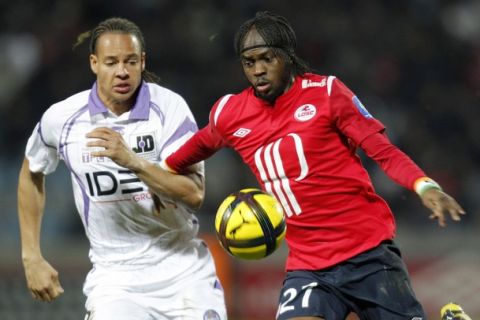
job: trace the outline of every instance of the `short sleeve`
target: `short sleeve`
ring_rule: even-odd
[[[161,137],[163,141],[162,146],[160,153],[161,160],[165,158],[170,154],[175,151],[189,139],[194,133],[198,131],[198,127],[194,118],[187,104],[183,98],[176,94],[172,94],[168,106],[165,110],[165,115],[164,126],[161,133]]]
[[[160,159],[164,159],[177,150],[190,138],[198,131],[198,127],[194,117],[187,103],[180,95],[172,93],[171,99],[165,115],[165,125],[162,130],[161,134],[164,139],[160,153]],[[204,163],[200,162],[197,168],[200,174],[204,175]]]
[[[384,125],[379,121],[373,117],[363,105],[356,95],[351,91],[339,80],[335,79],[332,84],[330,96],[330,107],[333,120],[337,128],[346,136],[352,140],[358,145],[368,136],[385,130]]]
[[[28,140],[25,153],[25,157],[29,160],[30,171],[35,172],[40,172],[46,175],[54,171],[58,165],[59,161],[59,158],[56,146],[48,144],[44,137],[42,133],[42,127],[40,121],[36,126]]]

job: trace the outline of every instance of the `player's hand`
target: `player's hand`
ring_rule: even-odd
[[[446,225],[446,212],[450,215],[451,219],[455,221],[461,221],[461,216],[465,214],[465,212],[462,207],[458,204],[456,200],[447,194],[442,191],[438,189],[433,188],[426,191],[421,197],[423,204],[432,211],[429,219],[437,219],[440,226],[445,227]]]
[[[60,296],[64,291],[59,281],[58,273],[47,261],[42,258],[39,258],[32,261],[24,261],[24,266],[27,284],[29,290],[33,298],[43,301],[50,302]]]
[[[86,138],[95,139],[87,142],[87,147],[100,147],[104,149],[91,152],[91,155],[97,157],[107,157],[119,165],[126,168],[132,169],[138,161],[138,157],[125,142],[120,133],[109,128],[105,127],[99,127],[86,134]]]

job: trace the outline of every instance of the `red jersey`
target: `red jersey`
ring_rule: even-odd
[[[198,161],[210,155],[223,146],[229,146],[238,152],[254,173],[258,181],[264,189],[275,196],[283,206],[287,220],[286,238],[289,248],[289,254],[286,266],[287,270],[307,269],[316,270],[329,267],[374,247],[384,240],[394,238],[395,222],[389,206],[374,190],[370,179],[355,151],[367,137],[383,132],[385,127],[369,113],[354,94],[341,82],[333,76],[329,77],[311,74],[296,78],[291,88],[277,99],[273,105],[255,96],[253,88],[248,88],[239,94],[223,96],[214,106],[211,112],[209,125],[200,131],[195,138],[167,159],[167,164],[178,170],[183,156]],[[412,180],[425,175],[409,158],[402,154],[390,154],[391,150],[384,153],[392,156],[385,157],[369,152],[381,159],[384,170],[408,172],[408,181],[398,181],[411,189]],[[400,174],[393,172],[394,179]]]

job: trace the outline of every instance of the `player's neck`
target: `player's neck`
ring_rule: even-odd
[[[272,106],[275,105],[276,101],[281,97],[287,93],[293,85],[295,81],[295,77],[292,75],[286,84],[282,92],[277,96],[270,98],[272,99],[262,98],[267,104],[268,104]]]
[[[125,101],[121,101],[110,99],[101,99],[107,109],[116,115],[119,116],[124,113],[130,111],[133,106],[135,99],[136,98],[132,97],[131,98]]]

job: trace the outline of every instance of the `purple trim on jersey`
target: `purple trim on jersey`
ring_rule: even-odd
[[[180,125],[175,132],[165,143],[162,147],[161,149],[163,149],[167,147],[174,142],[183,136],[187,133],[190,132],[194,133],[198,131],[198,129],[197,124],[187,117]]]
[[[72,173],[81,189],[83,199],[84,207],[84,212],[83,212],[85,219],[85,223],[88,227],[89,208],[89,204],[90,204],[88,196],[86,192],[86,189],[80,178],[78,176],[73,170],[66,150],[67,140],[75,121],[84,113],[90,108],[88,104],[83,107],[75,113],[67,120],[62,129],[62,132],[60,140],[60,154],[62,154],[66,165],[70,172]],[[62,133],[66,131],[65,135]]]
[[[149,89],[147,83],[143,81],[139,90],[136,101],[132,109],[130,114],[129,119],[134,120],[149,120],[150,102],[150,94]]]
[[[85,223],[88,228],[89,216],[89,207],[90,203],[88,195],[82,181],[80,179],[72,170],[70,166],[70,164],[69,164],[66,166],[70,168],[69,169],[73,174],[77,182],[80,187],[82,194],[83,201],[84,205],[84,211]]]
[[[39,122],[38,130],[37,130],[41,140],[44,144],[46,146],[53,149],[57,150],[58,149],[54,146],[50,145],[47,143],[46,142],[43,136],[41,128],[42,127],[41,123],[41,119]]]
[[[93,85],[93,86],[89,95],[88,106],[89,111],[91,116],[93,116],[97,114],[102,113],[108,112],[108,110],[100,99],[97,92],[97,85],[96,81]]]
[[[153,111],[157,114],[160,119],[162,125],[165,125],[165,116],[161,110],[159,106],[152,102],[151,102],[150,106]]]
[[[67,120],[63,126],[59,144],[60,152],[62,153],[64,147],[65,147],[67,139],[69,135],[75,121],[78,117],[79,117],[89,109],[89,104],[87,104],[76,112],[68,119]],[[65,134],[64,136],[64,132],[66,132]]]
[[[224,290],[219,280],[217,278],[214,283],[214,287],[215,289],[219,289],[223,291]]]
[[[129,119],[138,120],[148,120],[149,116],[150,92],[147,83],[143,81],[140,86],[135,104],[133,106],[130,113]],[[98,115],[96,114],[108,112],[107,108],[98,95],[97,88],[97,83],[95,82],[92,87],[91,91],[89,95],[88,108],[91,116]]]

